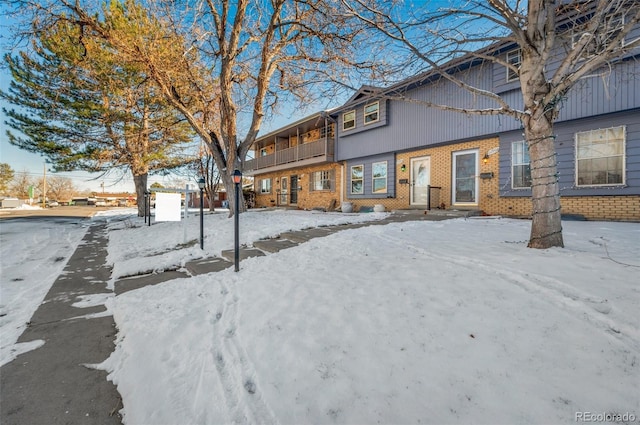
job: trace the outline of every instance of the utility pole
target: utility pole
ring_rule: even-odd
[[[42,207],[45,208],[46,208],[46,162],[43,166],[43,192]]]

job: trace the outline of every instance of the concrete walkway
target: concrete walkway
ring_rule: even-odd
[[[83,295],[105,293],[111,270],[105,266],[107,250],[106,229],[104,225],[95,225],[89,228],[82,242],[69,260],[63,272],[53,284],[44,301],[35,312],[27,328],[17,342],[26,342],[43,339],[44,343],[40,348],[25,353],[0,368],[0,423],[4,425],[121,424],[118,412],[122,407],[120,397],[115,386],[106,379],[107,373],[86,366],[104,361],[114,349],[116,329],[112,315],[91,318],[82,316],[106,311],[104,306],[81,308],[71,306]]]
[[[323,237],[344,230],[376,225],[383,225],[395,222],[400,222],[422,220],[436,221],[466,216],[468,212],[432,212],[425,214],[423,210],[396,211],[384,219],[359,223],[325,226],[289,232],[284,232],[274,238],[255,241],[252,246],[244,246],[240,248],[239,255],[240,261],[248,258],[263,256],[296,246],[317,237]],[[116,295],[146,286],[160,283],[177,278],[181,278],[220,271],[233,266],[234,256],[234,249],[222,251],[222,257],[211,257],[187,262],[183,270],[163,272],[122,278],[115,282],[115,291]]]
[[[62,274],[58,277],[18,342],[41,340],[46,341],[41,347],[23,354],[0,369],[0,421],[1,425],[121,424],[118,412],[122,407],[122,402],[115,386],[106,379],[107,373],[86,366],[103,362],[113,352],[116,329],[112,315],[99,315],[106,310],[104,306],[81,308],[72,306],[82,295],[110,293],[107,287],[111,271],[106,265],[107,239],[105,224],[90,227],[82,242],[69,260]],[[450,215],[425,214],[421,212],[391,213],[387,219],[371,222],[321,227],[284,233],[275,238],[257,241],[252,246],[241,248],[240,259],[264,255],[293,247],[317,237],[322,237],[343,230],[367,226],[414,220],[440,220],[454,217]],[[124,278],[115,282],[115,295],[142,287],[178,278],[220,271],[233,265],[233,250],[223,252],[223,258],[206,258],[187,263],[184,270]]]

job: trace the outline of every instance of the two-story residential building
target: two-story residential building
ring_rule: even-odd
[[[424,74],[384,90],[373,96],[359,93],[333,113],[338,123],[337,160],[345,162],[345,198],[357,205],[384,204],[388,209],[433,208],[473,209],[486,214],[531,215],[529,155],[520,122],[510,117],[468,115],[424,106],[417,103],[393,99],[396,92],[414,99],[465,108],[488,108],[487,103],[441,78],[435,72]],[[637,56],[628,56],[599,73],[583,79],[566,95],[554,128],[563,213],[580,215],[593,219],[617,219],[640,220],[640,83]],[[481,64],[451,64],[462,78],[479,87],[499,94],[511,105],[522,103],[518,80],[503,66],[493,62]],[[506,45],[496,52],[507,61],[518,55],[517,47]]]
[[[257,207],[274,206],[284,206],[304,209],[323,208],[328,209],[336,205],[341,196],[341,166],[336,162],[335,153],[336,138],[335,131],[335,123],[327,113],[322,112],[310,116],[263,136],[259,137],[253,145],[253,158],[244,162],[244,175],[254,176],[254,187]]]
[[[291,204],[304,208],[320,206],[311,201],[317,172],[333,170],[330,198],[353,203],[357,207],[381,204],[388,209],[428,209],[439,208],[476,210],[480,213],[522,216],[531,215],[529,155],[520,122],[508,116],[492,115],[471,115],[423,106],[419,101],[456,107],[478,109],[496,107],[490,101],[461,89],[433,70],[387,88],[363,87],[343,105],[327,114],[313,116],[261,138],[256,144],[257,152],[265,151],[256,160],[296,146],[301,135],[311,131],[314,122],[332,130],[325,131],[325,141],[332,146],[309,167],[299,159],[287,162],[278,159],[261,168],[265,179],[276,179],[280,197],[267,196],[257,206]],[[640,220],[640,78],[639,53],[637,49],[622,59],[583,79],[567,93],[554,126],[562,209],[563,213],[581,215],[590,219]],[[499,94],[509,104],[516,108],[523,104],[517,75],[498,62],[474,60],[470,55],[450,62],[444,69],[479,88]],[[504,43],[489,47],[491,54],[501,56],[504,62],[518,64],[520,52],[515,44]],[[558,61],[576,38],[568,31],[564,38],[558,37],[557,55]],[[292,197],[292,176],[297,176],[298,188],[309,193],[303,203],[299,192]],[[270,193],[270,185],[257,176],[256,190]],[[301,185],[300,175],[308,176],[309,180]],[[640,37],[640,31],[634,31],[629,38]],[[328,133],[335,136],[335,142],[329,142]],[[288,186],[282,188],[282,179],[286,177]],[[418,101],[402,100],[399,95]]]

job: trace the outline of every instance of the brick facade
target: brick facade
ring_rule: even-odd
[[[411,184],[400,183],[401,179],[411,181],[410,159],[427,156],[430,158],[430,183],[432,187],[441,187],[440,191],[433,191],[432,208],[443,204],[445,209],[476,209],[487,215],[497,215],[527,217],[531,215],[531,200],[529,196],[517,197],[500,197],[499,192],[499,138],[485,139],[397,153],[395,159],[396,191],[395,197],[383,199],[348,199],[353,205],[355,211],[364,206],[372,207],[377,204],[382,204],[386,210],[424,209],[424,206],[411,206],[410,201]],[[292,206],[302,209],[327,208],[334,202],[339,207],[349,181],[343,177],[343,165],[338,163],[323,164],[289,169],[255,176],[256,208],[275,206]],[[591,220],[613,220],[640,221],[640,196],[565,196],[561,198],[562,213],[579,215]],[[477,150],[479,162],[478,175],[484,173],[493,173],[493,177],[479,179],[479,191],[477,195],[477,205],[452,206],[453,153],[468,150]],[[289,179],[293,175],[298,175],[297,203],[293,204],[279,196],[280,182],[283,178]],[[310,178],[312,174],[319,171],[332,171],[334,190],[311,190]],[[266,194],[260,193],[260,183],[261,179],[271,179],[271,192]],[[485,155],[495,151],[488,158],[484,159]]]
[[[334,199],[337,205],[340,205],[342,183],[341,168],[340,164],[334,163],[325,164],[294,168],[275,172],[256,175],[254,185],[256,193],[256,208],[276,206],[295,206],[301,209],[328,208]],[[289,179],[293,175],[298,175],[298,185],[300,189],[297,193],[297,203],[293,205],[287,200],[284,202],[278,191],[281,189],[281,179],[285,178]],[[334,188],[326,190],[310,190],[310,180],[312,173],[321,171],[333,171],[333,179],[332,184]],[[263,179],[271,179],[271,192],[267,194],[260,193],[260,181]]]
[[[397,177],[395,198],[379,199],[349,199],[353,204],[356,211],[361,207],[381,204],[388,210],[411,209],[410,200],[411,185],[398,183],[403,179],[411,180],[410,169],[411,159],[424,156],[430,156],[430,184],[434,187],[441,187],[437,204],[444,204],[444,208],[476,209],[487,215],[522,216],[531,216],[531,200],[529,196],[517,197],[500,197],[499,192],[499,153],[493,153],[484,161],[483,157],[499,145],[498,138],[487,139],[416,150],[396,154],[395,173]],[[566,196],[561,198],[562,213],[580,215],[591,220],[613,220],[640,221],[640,196]],[[479,179],[478,206],[455,207],[451,205],[452,197],[453,153],[466,150],[477,150],[479,157],[479,173],[493,173],[493,178]],[[343,180],[342,184],[343,190],[348,183]],[[406,171],[401,171],[404,164]]]

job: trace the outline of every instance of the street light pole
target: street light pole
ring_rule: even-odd
[[[148,226],[151,226],[151,191],[147,191],[147,196],[148,200],[147,204],[148,210]]]
[[[234,220],[234,256],[235,272],[239,272],[239,195],[239,186],[242,180],[242,173],[236,169],[233,174],[233,181],[235,185],[235,197]]]
[[[203,249],[204,241],[203,226],[204,228],[203,217],[203,208],[204,204],[203,199],[203,192],[205,185],[205,179],[201,176],[198,181],[198,185],[200,189],[200,247],[202,251]]]

